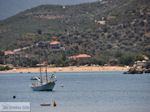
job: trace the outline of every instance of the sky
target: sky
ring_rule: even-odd
[[[68,5],[77,4],[89,2],[99,1],[97,0],[0,0],[0,20],[3,20],[18,13],[27,9],[29,9],[36,6],[44,4],[53,4]]]

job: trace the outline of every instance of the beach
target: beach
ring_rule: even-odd
[[[127,71],[128,69],[127,67],[117,66],[69,66],[67,67],[47,67],[47,72],[91,72],[106,71]],[[40,70],[40,68],[39,67],[35,67],[31,68],[32,67],[28,68],[27,67],[25,68],[15,68],[11,70],[5,71],[1,71],[0,73],[18,73],[22,72],[23,73],[27,73],[31,72],[31,73],[35,72],[39,72]],[[42,68],[42,72],[45,72],[45,68],[43,66]]]

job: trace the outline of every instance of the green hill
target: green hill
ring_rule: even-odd
[[[67,6],[51,5],[43,5],[27,10],[7,19],[0,22],[0,49],[3,50],[14,49],[32,45],[37,42],[42,41],[50,41],[52,36],[58,36],[63,45],[66,49],[65,55],[70,55],[78,53],[86,53],[90,54],[100,61],[103,60],[118,59],[123,58],[127,55],[128,57],[132,56],[137,57],[143,54],[150,56],[150,21],[150,0],[104,0],[101,2],[88,3],[84,4]],[[42,31],[42,35],[40,35],[36,32],[40,29]],[[32,49],[33,55],[37,49]]]

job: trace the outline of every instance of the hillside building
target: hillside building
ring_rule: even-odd
[[[65,50],[60,41],[58,41],[58,37],[52,37],[52,41],[50,42],[49,43],[49,47],[52,52],[59,52],[63,50]]]
[[[67,58],[75,60],[82,59],[87,59],[93,57],[87,54],[77,54],[79,55],[74,55]]]

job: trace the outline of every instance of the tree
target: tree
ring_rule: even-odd
[[[42,34],[42,30],[40,28],[39,30],[38,28],[37,33],[41,35]]]
[[[126,53],[122,55],[119,60],[120,64],[125,65],[129,65],[133,64],[135,60],[135,56],[134,55],[129,53],[130,54]]]
[[[4,62],[4,52],[2,51],[0,51],[0,64],[3,64]]]

